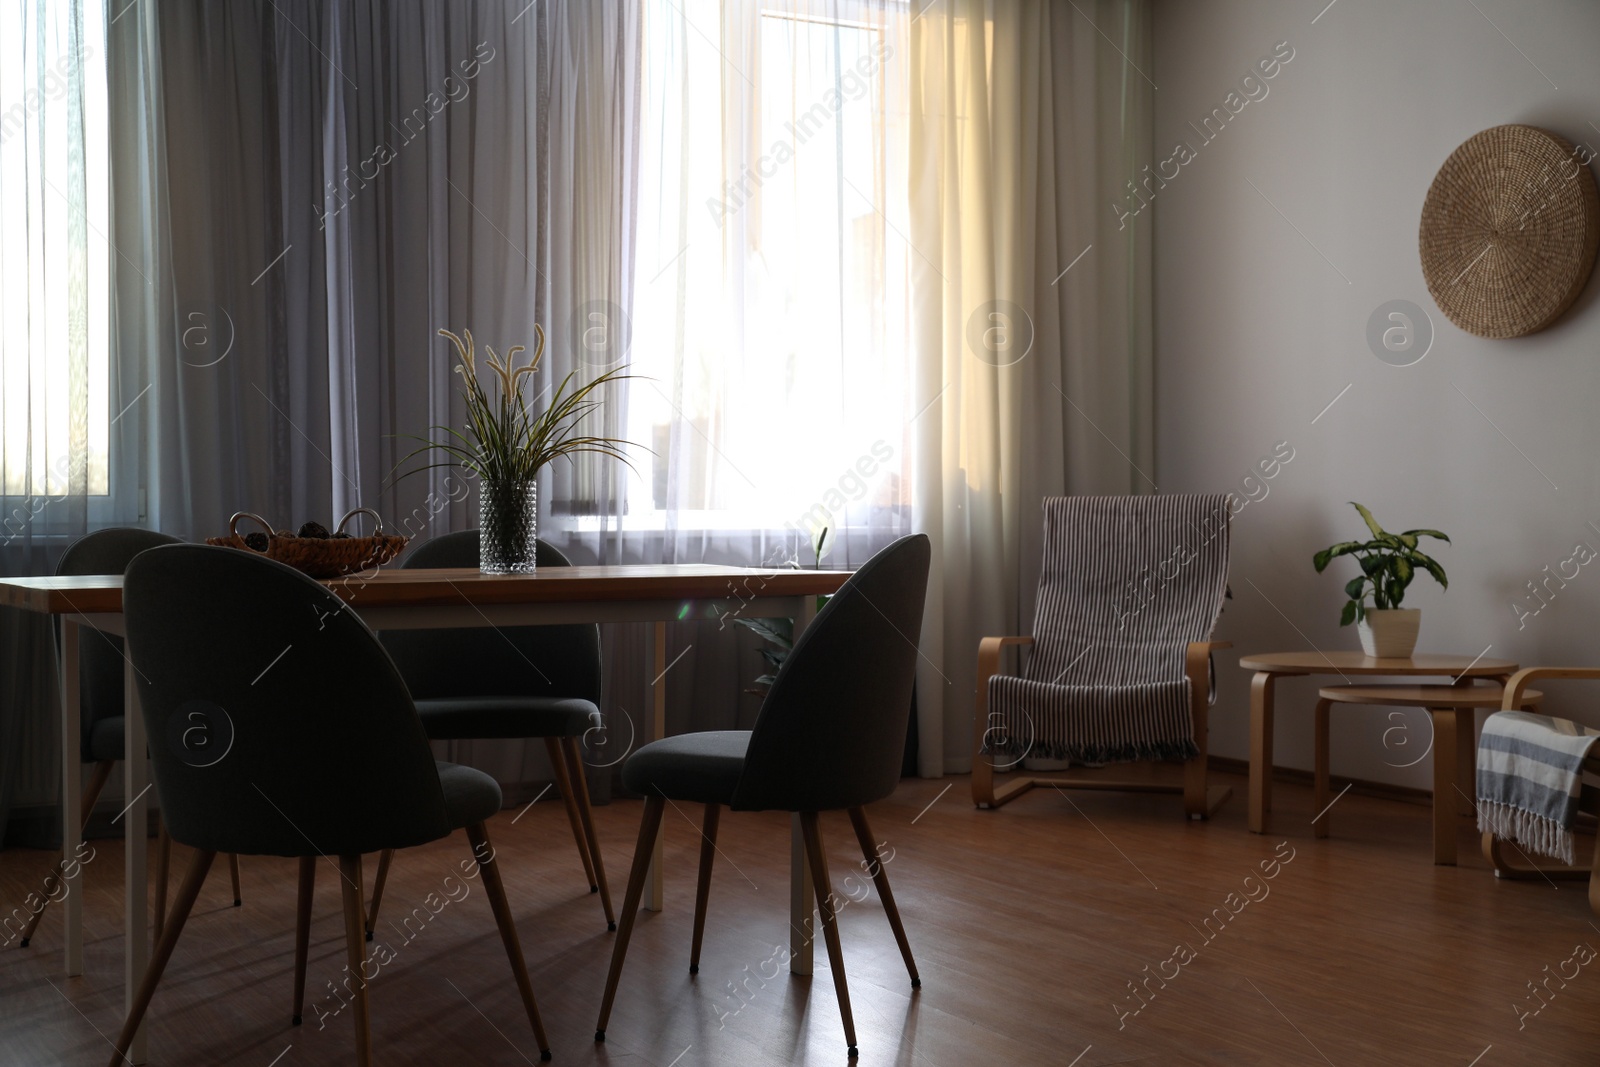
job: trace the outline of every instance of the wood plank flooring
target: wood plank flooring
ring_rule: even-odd
[[[1244,781],[1230,778],[1236,796],[1210,824],[1184,822],[1176,797],[1036,791],[997,813],[972,808],[965,778],[909,782],[871,812],[877,837],[894,850],[887,866],[924,981],[914,995],[876,895],[846,905],[839,914],[863,1065],[1334,1064],[1600,1064],[1600,963],[1580,964],[1600,943],[1581,883],[1496,882],[1479,854],[1469,822],[1460,822],[1461,868],[1431,866],[1428,807],[1347,794],[1332,808],[1332,838],[1312,839],[1310,790],[1281,784],[1274,793],[1275,834],[1261,838],[1245,831]],[[490,823],[556,1063],[652,1067],[847,1063],[837,1004],[820,944],[815,978],[793,979],[780,964],[787,936],[788,822],[783,815],[724,815],[701,973],[687,974],[700,811],[666,810],[668,910],[641,916],[604,1046],[591,1036],[613,938],[584,880],[561,805],[547,797],[525,812],[507,811]],[[295,862],[244,857],[244,908],[232,909],[224,866],[214,870],[150,1011],[150,1063],[308,1067],[353,1061],[351,1015],[330,989],[342,979],[341,923],[335,870],[319,870],[305,1025],[290,1027]],[[463,834],[398,856],[379,928],[396,954],[371,984],[375,1063],[521,1065],[539,1058],[480,886],[432,914],[424,902],[471,853]],[[121,1020],[121,843],[100,840],[85,874],[86,975],[62,977],[59,914],[47,914],[31,947],[0,946],[0,1065],[102,1065]],[[595,812],[619,908],[642,804],[620,800]],[[21,902],[51,861],[43,852],[0,852],[0,901]],[[837,885],[857,855],[841,813],[823,819]],[[188,854],[174,851],[174,886]]]

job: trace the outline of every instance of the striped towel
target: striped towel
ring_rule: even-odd
[[[1479,740],[1477,782],[1479,829],[1516,842],[1535,852],[1557,858],[1569,865],[1574,864],[1574,823],[1583,782],[1583,764],[1600,731],[1566,720],[1520,711],[1501,711],[1487,717]]]
[[[992,749],[1017,757],[1029,756],[1088,763],[1159,759],[1185,760],[1197,755],[1185,663],[1188,643],[1209,639],[1223,604],[1228,568],[1229,509],[1227,496],[1165,494],[1153,496],[1080,496],[1045,498],[1044,556],[1037,599],[1034,648],[1021,677],[996,676],[990,681],[989,708],[994,727],[987,736]]]

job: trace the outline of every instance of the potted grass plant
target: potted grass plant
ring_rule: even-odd
[[[1425,571],[1447,590],[1448,580],[1442,565],[1418,549],[1422,536],[1450,543],[1448,536],[1434,529],[1416,529],[1394,534],[1384,530],[1365,506],[1352,502],[1371,533],[1371,540],[1339,542],[1314,554],[1313,563],[1318,574],[1324,571],[1333,559],[1353,555],[1363,571],[1343,587],[1348,599],[1341,612],[1341,627],[1356,622],[1364,654],[1380,658],[1409,658],[1414,650],[1420,627],[1421,610],[1401,608],[1407,588],[1419,570]]]
[[[458,464],[478,481],[481,571],[488,574],[531,573],[535,570],[537,526],[537,475],[546,465],[559,458],[590,452],[631,463],[623,450],[630,441],[583,432],[586,421],[602,407],[601,388],[609,383],[632,377],[623,366],[576,385],[576,369],[558,383],[543,410],[535,411],[536,392],[530,389],[544,356],[546,338],[542,327],[535,325],[536,344],[531,359],[519,366],[516,359],[527,347],[515,345],[501,357],[485,345],[487,378],[479,375],[472,333],[467,329],[459,336],[443,328],[437,333],[453,342],[459,361],[453,370],[463,376],[467,422],[463,431],[444,425],[432,428],[441,438],[415,438],[425,443],[405,459],[437,451],[449,457],[417,469]]]

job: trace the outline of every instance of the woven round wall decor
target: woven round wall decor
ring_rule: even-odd
[[[1589,150],[1579,150],[1558,135],[1526,125],[1502,125],[1478,133],[1459,146],[1444,163],[1430,187],[1422,211],[1419,240],[1422,270],[1430,293],[1444,314],[1461,329],[1485,338],[1509,338],[1533,333],[1551,324],[1577,299],[1589,278],[1600,244],[1600,195],[1588,164]]]

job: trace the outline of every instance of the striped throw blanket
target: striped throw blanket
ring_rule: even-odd
[[[1567,720],[1522,711],[1502,711],[1487,717],[1479,740],[1477,782],[1479,830],[1516,842],[1533,851],[1559,859],[1570,866],[1574,861],[1574,822],[1583,781],[1583,764],[1600,732]]]
[[[1185,662],[1188,643],[1210,639],[1226,592],[1230,512],[1226,495],[1046,497],[1044,551],[1033,634],[1036,643],[1021,677],[994,676],[989,687],[990,748],[1019,759],[1034,756],[1084,763],[1191,758],[1196,752]]]

